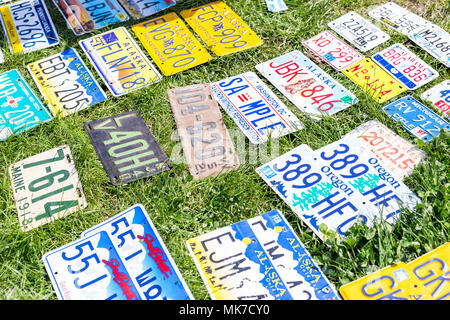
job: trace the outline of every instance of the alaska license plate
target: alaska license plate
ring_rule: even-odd
[[[163,16],[132,26],[134,32],[147,51],[165,76],[169,76],[210,61],[212,57],[189,30],[181,18],[180,19],[176,13],[172,12]]]
[[[444,81],[433,87],[424,92],[421,96],[422,100],[428,101],[434,106],[444,113],[449,118],[450,106],[450,80],[444,80]]]
[[[152,15],[168,8],[176,4],[176,0],[119,0],[120,2],[128,12],[134,19],[140,19]]]
[[[438,26],[433,24],[431,24],[424,27],[420,27],[416,29],[409,34],[409,38],[413,41],[420,47],[426,51],[435,58],[446,66],[450,68],[450,34],[446,31]]]
[[[189,25],[211,49],[217,56],[223,56],[258,46],[262,44],[262,41],[244,21],[227,5],[222,1],[215,1],[206,5],[182,11],[181,15]]]
[[[120,96],[145,87],[150,85],[160,80],[161,76],[137,45],[124,27],[120,27],[93,37],[80,41],[80,45],[114,96]]]
[[[74,49],[70,48],[63,52],[35,62],[28,65],[27,67],[33,79],[43,95],[47,100],[53,111],[54,115],[62,117],[69,115],[106,100],[106,96],[101,88],[78,54]]]

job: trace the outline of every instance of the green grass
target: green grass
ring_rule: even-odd
[[[368,19],[367,8],[382,1],[363,1],[335,0],[311,1],[285,0],[290,10],[279,14],[269,13],[264,0],[226,0],[228,4],[242,17],[265,42],[261,47],[224,57],[213,56],[213,60],[206,64],[163,79],[159,83],[115,99],[109,92],[107,101],[60,120],[54,120],[0,143],[0,299],[57,299],[41,260],[43,254],[78,238],[83,231],[122,211],[135,203],[143,203],[196,299],[209,299],[208,294],[185,246],[185,239],[249,218],[276,208],[283,212],[306,247],[336,288],[348,282],[396,262],[408,262],[449,240],[450,229],[449,180],[449,134],[443,135],[426,145],[419,144],[408,132],[381,112],[381,105],[374,102],[341,73],[322,63],[321,67],[357,95],[361,102],[333,116],[317,122],[303,114],[272,87],[277,94],[304,124],[305,129],[280,139],[280,155],[304,142],[315,149],[334,141],[357,126],[371,119],[378,119],[401,136],[424,150],[429,156],[405,182],[423,200],[416,212],[405,212],[395,227],[380,224],[369,230],[363,227],[354,227],[347,239],[329,246],[318,239],[313,233],[256,174],[254,169],[262,163],[240,165],[240,169],[215,177],[193,182],[186,164],[176,164],[172,170],[147,179],[142,179],[121,187],[115,187],[110,183],[83,127],[83,123],[131,110],[139,110],[164,151],[169,155],[179,142],[170,140],[176,126],[166,93],[167,89],[191,84],[216,81],[248,71],[253,71],[256,64],[295,49],[305,52],[300,42],[326,29],[328,22],[351,10],[356,11]],[[67,143],[72,150],[88,204],[86,209],[25,233],[20,230],[8,174],[8,166],[15,162],[58,146]],[[1,46],[6,60],[0,67],[1,73],[16,67],[38,93],[37,89],[26,69],[27,64],[72,47],[80,53],[92,71],[94,71],[78,45],[79,38],[75,37],[51,1],[46,1],[62,42],[58,46],[32,53],[20,55],[11,55],[4,38]],[[390,41],[366,53],[368,56],[396,42],[403,43],[439,72],[441,77],[412,93],[418,98],[422,92],[443,80],[450,78],[448,69],[400,34],[381,26],[391,37]],[[450,6],[447,0],[427,1],[413,2],[395,1],[401,5],[409,4],[412,10],[445,29],[450,30]],[[171,8],[176,12],[210,2],[186,0]],[[222,112],[228,129],[238,128],[226,113]],[[252,151],[246,140],[247,148],[240,156],[242,162]],[[129,21],[109,28],[123,25],[129,28],[136,21]]]

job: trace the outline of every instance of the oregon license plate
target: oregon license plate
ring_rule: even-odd
[[[35,82],[43,95],[47,100],[55,115],[63,117],[69,115],[106,100],[105,94],[78,54],[74,49],[70,48],[63,52],[35,62],[28,65],[27,67]]]
[[[379,103],[382,103],[390,99],[407,90],[405,86],[380,67],[374,61],[369,58],[366,58],[354,64],[350,67],[341,71],[356,84],[362,88],[372,99]]]
[[[424,27],[420,27],[416,29],[409,34],[409,38],[413,41],[419,46],[446,66],[450,68],[450,34],[446,31],[438,26],[433,24],[431,24]]]
[[[46,6],[44,0],[25,0],[17,2],[0,7],[2,25],[8,40],[12,53],[25,53],[50,47],[59,44],[59,39],[58,34],[49,14]]]
[[[168,14],[133,26],[132,29],[163,74],[168,76],[204,63],[212,59],[211,55],[206,50],[189,30],[182,20],[176,13],[173,12]]]
[[[332,115],[358,102],[356,96],[340,84],[299,51],[296,50],[260,64],[256,65],[256,69],[262,74],[282,93],[295,105],[302,111],[314,115]]]
[[[139,1],[133,0],[119,0],[120,2],[134,19],[140,19],[152,15],[168,8],[176,4],[176,0],[143,0]]]
[[[142,88],[150,85],[160,80],[161,76],[137,45],[124,27],[120,27],[96,36],[80,41],[80,45],[114,96],[119,96]]]
[[[216,55],[221,56],[230,54],[258,46],[262,44],[262,41],[241,18],[222,1],[216,1],[206,5],[182,11],[181,15],[190,26],[211,49]]]
[[[424,92],[421,96],[422,100],[429,101],[434,106],[444,113],[448,118],[450,110],[450,80],[446,80]]]

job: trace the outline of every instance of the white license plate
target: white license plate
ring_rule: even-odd
[[[424,92],[421,96],[422,100],[428,101],[435,107],[442,111],[448,118],[450,110],[450,80],[444,80],[444,81],[433,87]]]
[[[433,24],[423,27],[417,28],[409,34],[409,38],[413,41],[419,46],[446,66],[450,68],[450,34],[438,26]]]

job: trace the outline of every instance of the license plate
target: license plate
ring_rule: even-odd
[[[168,90],[168,96],[177,126],[179,135],[187,163],[191,174],[195,180],[213,176],[233,170],[239,167],[240,163],[231,138],[223,120],[222,115],[216,102],[213,98],[213,94],[209,84],[197,84]]]
[[[59,44],[59,38],[55,26],[54,26],[44,1],[40,0],[24,0],[0,7],[2,26],[7,37],[10,48],[13,53],[26,53],[50,47]]]
[[[302,42],[303,45],[312,51],[334,68],[339,71],[340,71],[363,59],[365,56],[358,52],[337,37],[332,33],[328,31],[324,31],[309,39]]]
[[[11,136],[33,128],[42,123],[52,120],[53,116],[42,103],[35,93],[22,76],[17,70],[14,69],[7,72],[0,74],[0,142]]]
[[[28,65],[27,67],[33,79],[43,95],[47,100],[55,115],[62,117],[69,115],[106,100],[105,94],[78,54],[74,49],[70,48],[63,52],[35,62]]]
[[[217,56],[223,56],[258,46],[262,44],[262,41],[240,17],[227,5],[222,1],[216,1],[206,5],[182,11],[181,15],[189,25],[211,49]]]
[[[101,231],[88,237],[77,240],[45,254],[42,259],[57,296],[61,300],[141,300],[136,287],[130,280],[130,276],[112,241],[105,231]]]
[[[406,177],[412,174],[414,168],[426,157],[425,153],[398,135],[380,122],[376,120],[372,120],[365,123],[348,133],[346,136],[352,136],[358,139],[359,143],[365,147],[380,161],[381,165],[398,178],[402,180]]]
[[[89,237],[103,231],[107,233],[123,262],[123,265],[130,275],[130,279],[134,284],[141,298],[145,300],[188,300],[193,299],[192,295],[170,254],[164,244],[150,218],[142,205],[137,204],[120,213],[98,225],[82,233],[82,237]]]
[[[134,19],[140,19],[152,15],[168,8],[176,4],[176,0],[146,0],[142,1],[130,0],[119,0],[120,2],[128,12]]]
[[[271,138],[277,138],[304,128],[297,118],[277,97],[261,80],[254,72],[249,72],[210,84],[216,99],[224,109],[249,139],[252,143],[256,144],[264,142]]]
[[[154,61],[165,76],[169,76],[210,61],[212,57],[189,30],[182,20],[176,13],[173,12],[166,15],[133,26],[132,29]]]
[[[425,142],[429,142],[435,137],[439,136],[441,129],[448,130],[450,129],[450,124],[434,112],[415,99],[411,96],[405,96],[384,107],[382,110],[390,116],[396,121],[401,121],[406,130],[419,139]]]
[[[15,201],[18,212],[19,222],[22,231],[28,231],[42,225],[63,217],[87,206],[72,154],[68,145],[64,145],[59,147],[49,150],[16,163],[10,166],[9,171]]]
[[[115,185],[123,185],[140,178],[151,176],[171,169],[170,161],[155,139],[138,111],[132,111],[86,123],[85,122],[84,126],[110,180]]]
[[[450,68],[450,34],[438,26],[433,24],[424,27],[416,29],[409,34],[409,38],[413,41],[419,46],[446,66]]]
[[[268,8],[269,11],[274,12],[280,12],[288,9],[287,5],[285,4],[283,0],[266,0],[266,4]]]
[[[417,278],[420,283],[425,287],[426,292],[430,295],[433,300],[450,300],[450,283],[449,279],[450,271],[449,267],[450,265],[450,242],[448,242],[409,263],[408,266]]]
[[[368,94],[372,99],[379,103],[382,103],[394,97],[407,90],[405,86],[380,67],[372,60],[370,58],[366,58],[344,70],[342,72],[356,84],[362,88],[364,92]]]
[[[187,240],[187,246],[212,299],[223,300],[235,300],[239,299],[252,300],[318,300],[340,299],[332,285],[319,268],[282,214],[276,209],[256,217],[242,221]]]
[[[372,60],[376,62],[384,69],[406,86],[410,90],[416,89],[433,80],[439,76],[439,73],[410,51],[403,45],[397,43],[387,48],[372,56]]]
[[[337,19],[328,23],[328,26],[342,37],[361,51],[364,52],[368,51],[389,40],[390,36],[355,12],[351,11]]]
[[[421,96],[422,100],[428,101],[434,106],[444,113],[449,118],[450,106],[450,80],[446,80],[424,92]]]
[[[295,105],[302,111],[314,115],[332,115],[358,102],[356,96],[340,84],[299,51],[296,50],[263,63],[256,65],[256,69],[263,75],[284,95]]]
[[[137,45],[124,27],[121,27],[96,36],[80,41],[80,45],[114,96],[119,96],[143,88],[161,80],[161,76]]]

